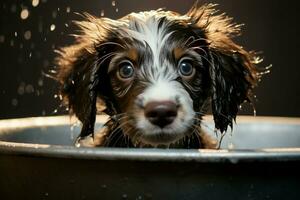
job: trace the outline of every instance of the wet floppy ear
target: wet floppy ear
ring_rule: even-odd
[[[236,118],[237,113],[241,104],[245,101],[251,101],[252,90],[256,84],[256,80],[255,75],[256,71],[252,63],[249,59],[249,54],[244,51],[233,52],[226,54],[217,50],[211,50],[211,61],[212,61],[210,70],[211,82],[211,98],[212,110],[215,123],[215,128],[221,131],[222,133],[226,131],[229,125],[232,129],[233,122]]]
[[[197,31],[199,38],[206,41],[208,59],[209,63],[209,70],[211,86],[211,100],[212,108],[215,124],[215,128],[219,130],[223,133],[227,130],[228,126],[232,127],[234,121],[240,106],[243,102],[251,100],[251,96],[252,90],[256,84],[257,80],[259,79],[256,66],[254,65],[259,62],[255,56],[245,50],[234,42],[232,38],[240,34],[240,26],[232,22],[232,19],[223,14],[218,14],[218,12],[213,4],[207,4],[203,6],[199,7],[197,2],[186,15],[190,17],[190,23]]]
[[[97,71],[97,60],[95,56],[78,45],[74,45],[63,49],[57,63],[58,63],[59,67],[58,80],[60,81],[61,85],[60,91],[66,104],[68,105],[70,109],[82,123],[83,125],[80,136],[83,137],[93,133],[94,131],[94,126],[96,115],[96,111],[97,89],[99,82],[99,77]]]
[[[94,133],[94,126],[97,112],[96,105],[98,96],[105,102],[109,101],[108,93],[110,84],[109,83],[109,78],[107,72],[107,62],[101,62],[101,55],[108,52],[100,45],[105,42],[103,34],[106,34],[101,21],[89,16],[90,17],[89,21],[77,22],[81,29],[81,34],[76,36],[76,41],[74,45],[62,48],[59,52],[60,55],[55,59],[58,66],[57,78],[61,85],[60,92],[63,97],[64,101],[69,107],[70,109],[83,124],[80,136],[81,138]],[[110,105],[107,106],[107,113],[112,112]]]

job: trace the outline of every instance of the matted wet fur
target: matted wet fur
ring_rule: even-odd
[[[219,14],[215,9],[215,5],[209,4],[200,6],[196,3],[189,12],[184,15],[160,9],[151,11],[130,14],[120,19],[98,18],[85,13],[85,20],[75,22],[80,28],[80,33],[75,36],[76,40],[73,45],[62,48],[59,52],[56,62],[59,67],[57,78],[61,85],[60,92],[66,104],[82,123],[82,129],[77,142],[85,146],[130,147],[149,147],[194,148],[216,148],[216,141],[201,130],[201,121],[206,112],[207,105],[211,105],[216,130],[222,133],[227,131],[228,126],[232,128],[240,105],[246,101],[251,101],[252,91],[260,77],[256,65],[258,61],[254,54],[245,50],[233,41],[233,37],[240,35],[240,26],[232,22],[232,19],[223,14]],[[97,110],[97,102],[103,110],[98,108],[98,113],[102,112],[110,116],[109,120],[100,131],[93,132]],[[169,114],[162,113],[159,108],[162,104]],[[153,109],[159,110],[153,115]]]

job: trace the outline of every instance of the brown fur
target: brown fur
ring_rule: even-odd
[[[61,85],[61,91],[64,101],[83,124],[83,127],[78,142],[85,146],[106,146],[111,136],[116,130],[116,126],[115,120],[110,120],[98,133],[94,135],[94,126],[97,109],[96,108],[96,101],[98,101],[102,111],[112,117],[112,118],[120,113],[139,112],[134,109],[133,105],[136,98],[145,87],[142,83],[137,83],[133,80],[120,81],[120,78],[113,72],[99,66],[99,59],[102,65],[109,65],[110,56],[106,58],[101,57],[101,53],[105,51],[107,46],[114,51],[122,51],[123,46],[119,45],[110,44],[109,37],[114,36],[114,30],[125,25],[125,21],[133,19],[135,14],[129,15],[119,20],[113,20],[105,18],[97,18],[85,13],[86,21],[76,22],[81,31],[79,35],[75,35],[76,42],[70,46],[62,48],[56,61],[59,68],[57,78]],[[156,15],[162,15],[181,22],[180,26],[186,27],[188,26],[203,37],[205,46],[209,68],[205,77],[209,77],[206,87],[202,94],[207,96],[211,103],[216,129],[223,133],[226,131],[228,126],[232,126],[240,105],[245,101],[251,101],[252,90],[256,86],[260,76],[256,67],[258,60],[253,53],[247,51],[233,41],[233,37],[240,35],[240,26],[232,23],[232,19],[223,14],[216,14],[215,5],[208,4],[201,7],[196,4],[186,15],[189,19],[182,17],[177,13],[158,10]],[[200,125],[196,124],[199,126],[198,134],[201,148],[215,148],[216,142],[200,130]],[[202,99],[194,93],[194,107],[201,113],[207,99]],[[137,49],[131,48],[132,49],[123,53],[128,57],[136,64],[140,58]],[[136,133],[133,126],[130,123],[122,127],[124,134],[131,133],[131,135],[125,135],[125,139],[134,138]],[[179,47],[174,49],[175,58],[180,58],[183,52],[183,48]],[[123,92],[129,84],[132,88],[123,96]],[[189,85],[194,79],[186,80],[187,88],[192,87]],[[127,34],[121,30],[118,34]],[[144,146],[137,144],[133,144],[133,146]],[[128,119],[123,118],[119,121],[123,121]]]

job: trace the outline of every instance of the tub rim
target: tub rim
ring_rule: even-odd
[[[283,162],[300,161],[300,148],[278,148],[260,149],[238,150],[239,149],[229,150],[225,149],[219,150],[209,150],[205,149],[197,150],[171,149],[147,149],[113,148],[91,148],[56,145],[21,143],[0,141],[0,154],[5,155],[32,156],[36,157],[59,158],[93,160],[109,160],[114,161],[118,160],[131,161],[167,162],[187,162],[210,163],[230,163],[234,164],[244,162]],[[75,118],[72,119],[68,116],[56,116],[54,117],[40,117],[13,119],[0,120],[0,132],[15,129],[16,125],[20,129],[61,125],[71,124]],[[300,125],[300,118],[272,117],[259,117],[239,116],[237,119],[237,123],[253,123],[254,121],[258,123],[266,123],[270,122],[278,124],[289,124]],[[105,116],[97,116],[97,123],[102,123],[108,118]],[[206,116],[205,121],[212,121],[212,116]]]

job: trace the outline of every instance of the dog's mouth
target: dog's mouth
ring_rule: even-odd
[[[184,137],[184,134],[182,133],[175,133],[174,130],[170,129],[161,129],[151,132],[149,132],[140,134],[138,138],[137,139],[138,142],[145,144],[154,146],[159,145],[168,145],[174,143]]]
[[[186,122],[178,123],[175,122],[163,128],[157,126],[150,123],[147,123],[146,127],[142,128],[138,128],[138,131],[131,137],[134,143],[137,144],[141,144],[153,146],[166,145],[168,146],[176,143],[185,137],[189,137],[193,131],[191,127],[193,126],[186,126]],[[174,120],[177,121],[181,121],[178,118]]]

